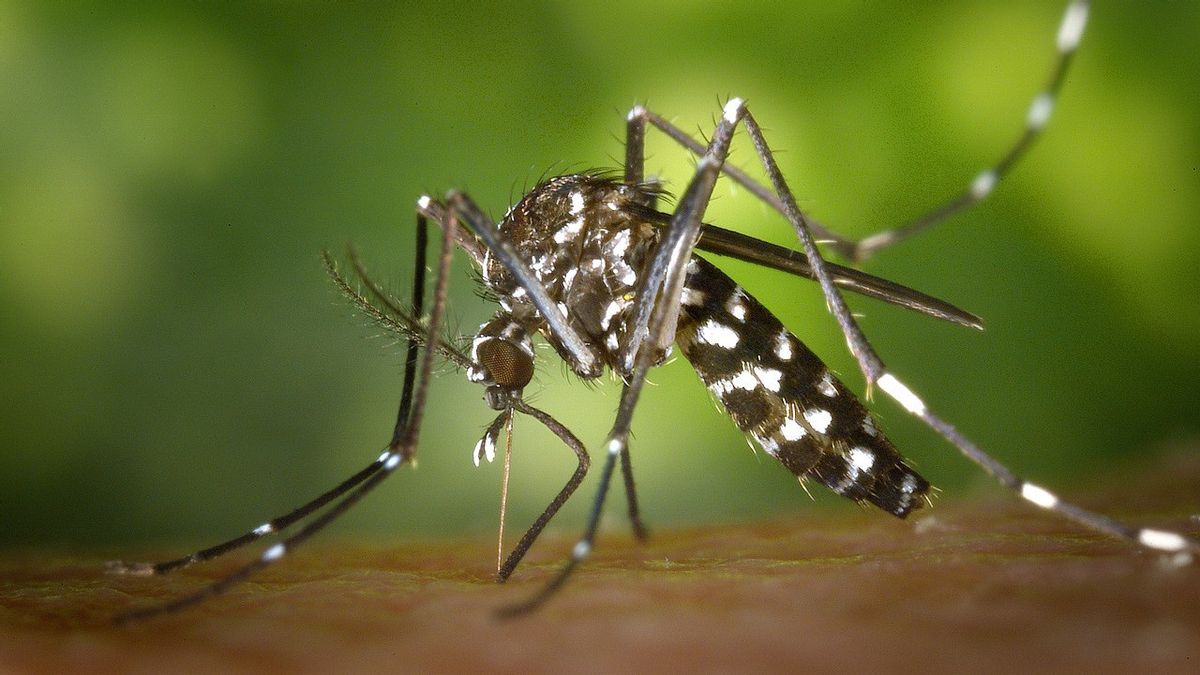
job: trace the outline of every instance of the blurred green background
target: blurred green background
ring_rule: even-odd
[[[1014,139],[1050,65],[1062,2],[859,3],[822,1],[789,3],[696,2],[371,4],[247,3],[0,3],[0,545],[120,546],[152,541],[189,548],[239,533],[325,489],[373,459],[390,436],[402,350],[349,309],[324,277],[317,253],[352,240],[388,286],[407,293],[414,199],[459,186],[497,215],[546,172],[618,165],[625,111],[641,101],[690,130],[709,130],[726,96],[743,96],[764,125],[803,207],[844,232],[862,234],[906,220],[959,190]],[[952,301],[987,318],[987,332],[967,331],[869,301],[851,300],[882,355],[935,409],[1016,470],[1067,492],[1146,464],[1200,430],[1194,387],[1200,376],[1200,142],[1200,4],[1099,3],[1048,134],[988,202],[872,262],[866,268]],[[635,420],[634,464],[650,526],[856,508],[816,490],[817,506],[771,458],[752,453],[682,360],[656,372]],[[487,532],[495,529],[500,465],[472,468],[471,449],[491,415],[478,388],[447,367],[436,380],[418,468],[401,472],[336,528],[341,536]],[[858,390],[862,383],[813,284],[731,263],[726,266]],[[543,507],[572,470],[572,456],[530,423],[518,421],[509,527],[517,531]],[[876,407],[892,437],[951,501],[997,489],[942,441],[883,400]],[[529,394],[598,449],[618,399],[614,382],[585,388],[547,358]],[[784,222],[723,180],[708,219],[786,244],[792,242]],[[451,319],[467,333],[490,315],[459,256]],[[686,154],[653,136],[648,167],[680,189],[690,173]],[[595,486],[589,481],[556,525],[574,532]],[[742,138],[733,161],[754,169],[755,158]],[[619,490],[608,517],[622,530]]]

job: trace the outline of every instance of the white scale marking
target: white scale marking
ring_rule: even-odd
[[[832,414],[827,410],[816,408],[805,410],[804,415],[806,421],[812,429],[818,433],[824,434],[828,429],[832,421]]]
[[[478,353],[480,346],[496,338],[485,335],[478,335],[473,339],[472,344],[471,357],[474,362],[478,363],[479,359]],[[488,324],[486,323],[480,326],[480,331]],[[386,458],[382,454],[379,461],[381,461]],[[383,453],[386,455],[390,453]]]
[[[681,293],[681,304],[691,306],[702,306],[706,299],[705,292],[685,286]]]
[[[774,348],[775,355],[782,361],[786,362],[791,360],[794,354],[790,336],[785,328],[776,337]]]
[[[728,327],[717,323],[711,319],[704,322],[699,328],[696,335],[698,340],[703,343],[721,347],[727,349],[734,349],[739,343],[740,339],[736,331]]]
[[[994,188],[998,180],[998,178],[994,170],[990,169],[980,173],[972,182],[970,188],[970,194],[977,200],[981,200],[987,196]]]
[[[489,463],[494,462],[496,454],[496,446],[495,439],[491,434],[487,434],[485,440],[484,447],[485,457]]]
[[[736,388],[748,391],[752,391],[758,387],[760,383],[759,380],[749,368],[745,368],[727,382],[729,383],[729,388]]]
[[[873,467],[875,460],[875,455],[869,450],[865,448],[856,446],[852,448],[849,454],[850,458],[850,467],[852,471],[851,477],[856,479],[859,474],[869,472]]]
[[[796,441],[803,437],[807,434],[807,430],[795,420],[788,416],[780,427],[779,432],[785,440],[792,441]]]
[[[611,243],[610,256],[619,258],[623,256],[629,247],[631,240],[631,234],[629,230],[621,230],[612,239]]]
[[[427,195],[423,195],[417,200],[417,204],[420,209],[424,210],[428,209],[431,202],[431,198]]]
[[[479,353],[480,346],[496,338],[490,336],[478,335],[472,340],[471,355],[472,364],[468,369],[467,373],[469,381],[476,382],[482,382],[486,380],[488,376],[487,370],[480,364]],[[386,452],[377,461],[385,461],[391,454]],[[480,326],[480,329],[487,325],[486,323]]]
[[[486,458],[489,463],[494,462],[496,449],[495,440],[491,433],[485,433],[476,444],[473,455],[474,463],[477,468],[480,464],[481,458]]]
[[[739,321],[745,321],[748,309],[745,299],[745,295],[741,288],[735,288],[735,289],[724,305],[727,312]]]
[[[1030,129],[1035,130],[1039,130],[1044,127],[1053,112],[1054,100],[1052,96],[1048,92],[1044,92],[1034,97],[1027,115],[1027,123]]]
[[[732,391],[734,387],[732,380],[717,380],[708,385],[707,388],[715,395],[719,398],[723,398],[724,395]]]
[[[279,543],[265,550],[261,557],[262,562],[270,562],[278,559],[283,556],[286,551],[286,547],[283,543]]]
[[[1156,549],[1166,551],[1183,551],[1187,546],[1187,540],[1179,534],[1166,531],[1151,529],[1140,529],[1138,536],[1138,541],[1145,546]]]
[[[755,441],[757,441],[764,451],[773,456],[777,456],[779,448],[778,443],[773,439],[769,437],[764,437],[757,434],[752,434]]]
[[[837,396],[837,390],[833,383],[832,376],[830,372],[826,370],[817,385],[817,390],[822,394],[831,398]]]
[[[580,191],[573,191],[570,196],[572,204],[570,211],[571,215],[578,215],[585,209],[585,203],[583,195]]]
[[[724,119],[731,124],[736,122],[744,105],[744,101],[740,98],[736,97],[731,99],[730,99],[724,107]]]
[[[1088,17],[1088,6],[1085,2],[1075,1],[1068,7],[1064,16],[1057,35],[1057,46],[1060,52],[1069,52],[1076,48],[1082,36]]]
[[[1059,500],[1057,497],[1045,489],[1032,483],[1026,482],[1021,485],[1020,493],[1023,498],[1042,508],[1048,509],[1052,509],[1058,504]]]
[[[876,381],[880,388],[891,396],[907,410],[911,413],[919,416],[925,413],[926,407],[919,397],[890,373],[886,373]]]
[[[562,244],[569,240],[573,239],[581,232],[584,222],[583,217],[578,217],[569,221],[554,234],[553,239],[556,243]]]
[[[875,457],[871,450],[857,446],[850,450],[846,477],[837,484],[833,489],[837,493],[841,494],[859,480],[862,475],[869,472],[874,465]]]
[[[861,427],[864,433],[872,437],[877,437],[879,433],[872,418],[868,415],[863,420]]]
[[[388,458],[384,464],[384,470],[390,471],[394,469],[400,463],[401,459],[401,454],[394,453]]]
[[[623,309],[624,303],[621,299],[613,299],[606,308],[605,315],[601,318],[600,327],[604,330],[608,330],[611,320]]]
[[[777,369],[754,366],[754,374],[763,387],[774,392],[779,392],[781,387],[782,372]]]
[[[591,546],[587,541],[578,541],[574,547],[572,553],[572,558],[577,561],[585,559],[590,554]]]

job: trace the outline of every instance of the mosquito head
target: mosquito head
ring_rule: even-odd
[[[472,365],[468,369],[468,379],[488,387],[485,397],[490,407],[499,410],[506,408],[513,398],[519,398],[521,391],[531,381],[534,371],[534,354],[531,341],[524,327],[512,315],[502,312],[482,326],[472,343],[471,358]]]
[[[489,338],[482,341],[475,351],[478,361],[473,369],[483,376],[482,382],[488,385],[485,397],[490,407],[498,411],[507,407],[512,396],[518,396],[532,378],[534,370],[532,357],[517,344],[498,338]]]

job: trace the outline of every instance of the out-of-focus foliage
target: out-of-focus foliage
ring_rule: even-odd
[[[318,251],[353,240],[384,282],[406,294],[414,199],[463,187],[496,215],[544,173],[617,165],[625,110],[640,101],[695,131],[708,130],[726,95],[742,95],[762,122],[803,207],[841,231],[864,234],[909,218],[959,190],[1014,139],[1050,65],[1060,6],[1044,2],[962,2],[878,7],[823,3],[394,3],[0,4],[0,544],[123,543],[159,537],[195,544],[238,532],[315,494],[373,459],[388,437],[398,394],[400,350],[339,300],[321,273]],[[1200,375],[1200,215],[1199,10],[1193,3],[1098,6],[1047,135],[986,204],[872,261],[867,269],[939,295],[986,317],[989,330],[977,334],[866,301],[853,302],[884,358],[949,419],[1018,471],[1058,486],[1125,469],[1200,429],[1193,388]],[[682,361],[657,372],[636,417],[635,468],[651,524],[813,509],[792,478],[762,454],[755,458]],[[471,467],[470,450],[490,415],[477,388],[447,368],[436,381],[417,471],[404,470],[353,515],[344,531],[449,532],[494,528],[499,469]],[[727,266],[854,386],[862,384],[813,285],[735,263]],[[571,472],[572,455],[531,424],[519,422],[513,462],[513,528],[539,511]],[[596,448],[609,425],[618,388],[579,386],[547,352],[531,395]],[[953,500],[986,480],[888,401],[876,406],[894,439]],[[722,182],[709,219],[787,244],[785,224],[745,194]],[[463,333],[489,315],[462,263],[456,270],[452,318]],[[690,168],[686,154],[655,138],[647,166],[680,190]],[[586,496],[567,508],[559,525],[575,527]],[[754,154],[742,143],[733,161],[754,169]]]

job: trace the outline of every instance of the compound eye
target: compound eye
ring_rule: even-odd
[[[480,343],[476,350],[476,356],[480,365],[490,374],[492,380],[496,385],[506,389],[523,389],[532,379],[534,370],[532,357],[517,345],[500,339],[491,339]]]

